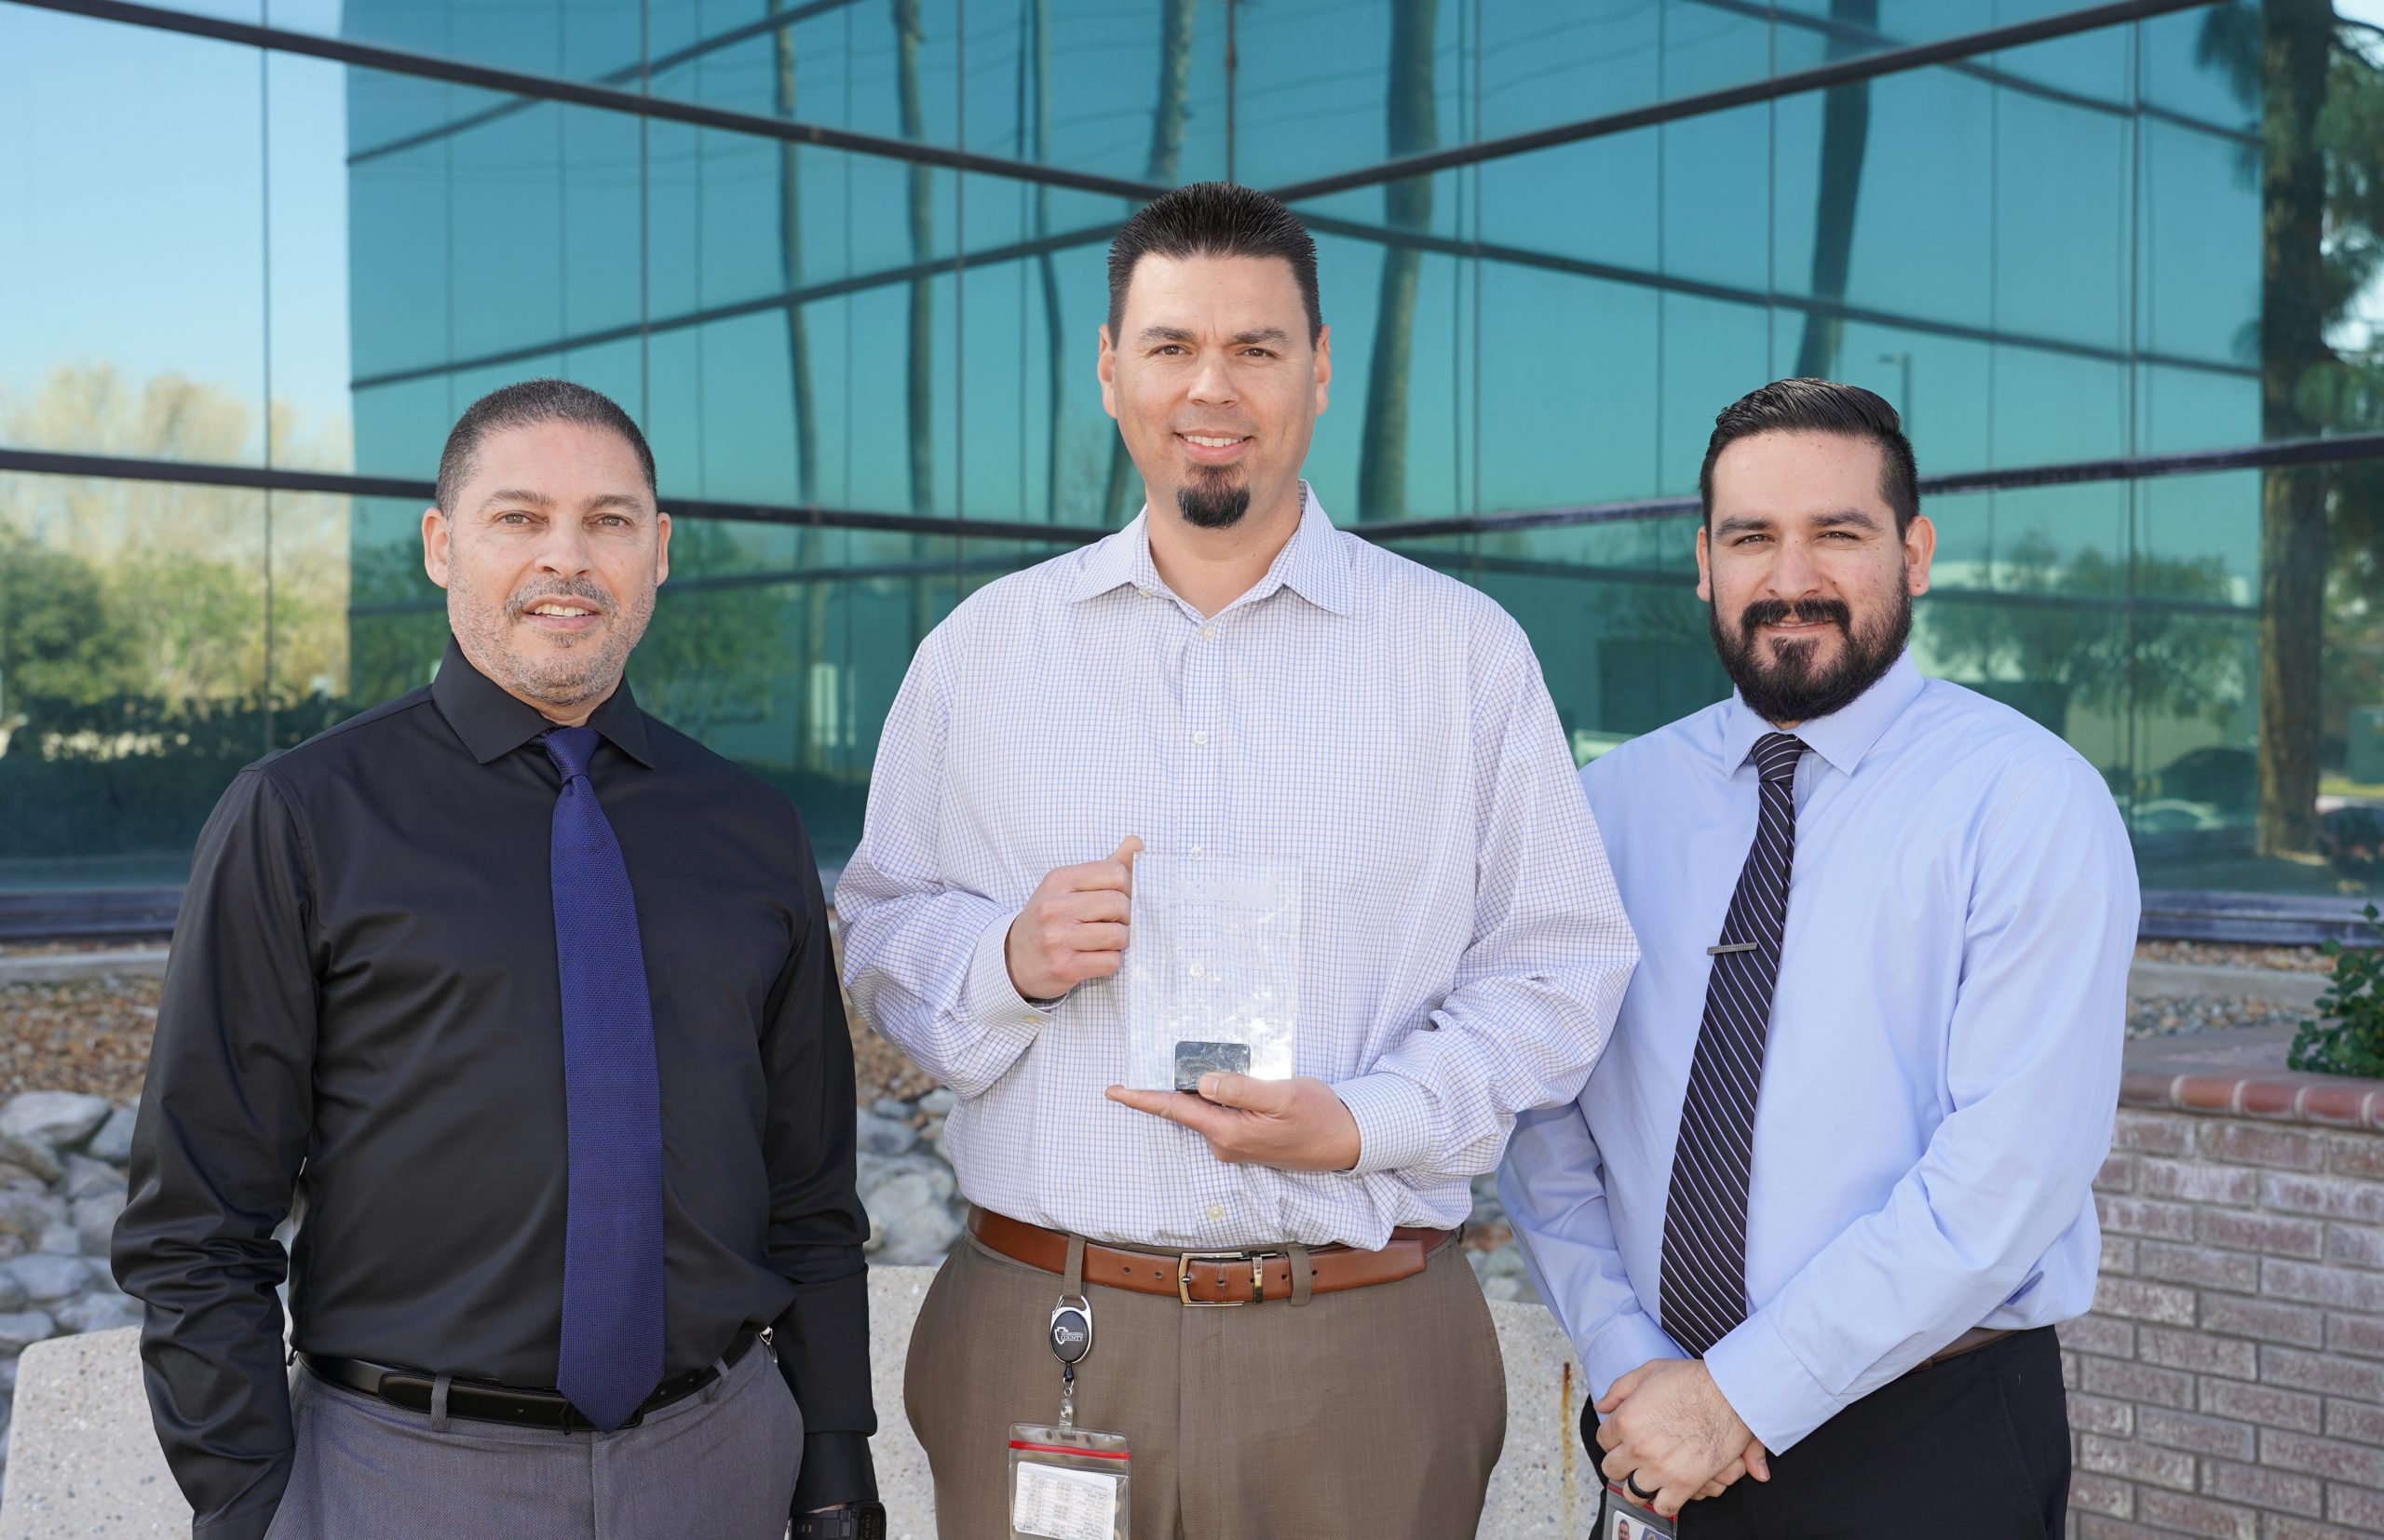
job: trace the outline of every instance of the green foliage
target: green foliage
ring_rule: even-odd
[[[2323,949],[2334,964],[2329,991],[2317,1001],[2318,1020],[2303,1021],[2288,1054],[2288,1067],[2297,1071],[2384,1078],[2384,946],[2348,948],[2330,939]],[[2384,925],[2378,925],[2379,910],[2371,902],[2363,912],[2369,927],[2384,939]]]
[[[2043,531],[2030,531],[1997,566],[1992,593],[2012,593],[2023,604],[1998,603],[1985,592],[1942,596],[1929,610],[1929,638],[1945,665],[1993,679],[2008,674],[2057,687],[2065,699],[2107,710],[2125,708],[2181,717],[2201,715],[2223,722],[2250,693],[2249,630],[2242,619],[2215,607],[2231,604],[2232,586],[2222,559],[2139,556],[2131,566],[2089,545],[2065,559]],[[2193,607],[2166,608],[2160,600],[2181,601]]]

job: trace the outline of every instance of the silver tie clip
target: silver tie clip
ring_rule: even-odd
[[[1753,941],[1711,945],[1707,950],[1710,955],[1720,955],[1729,953],[1745,952],[1758,950],[1759,943]]]

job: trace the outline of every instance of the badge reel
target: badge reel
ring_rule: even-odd
[[[1596,1540],[1672,1540],[1677,1533],[1676,1522],[1658,1516],[1651,1507],[1632,1496],[1619,1480],[1605,1482],[1605,1498]]]
[[[1010,1519],[1012,1540],[1129,1540],[1129,1447],[1125,1435],[1088,1431],[1075,1425],[1076,1367],[1090,1353],[1094,1335],[1090,1301],[1081,1293],[1063,1295],[1050,1315],[1048,1341],[1062,1368],[1063,1388],[1059,1419],[1055,1425],[1012,1424],[1009,1446]]]

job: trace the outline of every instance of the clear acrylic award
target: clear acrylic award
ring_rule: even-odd
[[[1127,1086],[1145,1089],[1191,1089],[1207,1069],[1237,1071],[1265,1079],[1288,1079],[1296,1072],[1300,865],[1294,860],[1143,855],[1134,862],[1125,978],[1130,1042]]]

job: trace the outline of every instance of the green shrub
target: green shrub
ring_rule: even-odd
[[[2334,962],[2329,991],[2317,1001],[2319,1020],[2303,1021],[2288,1054],[2288,1068],[2300,1071],[2384,1078],[2384,946],[2347,948],[2330,939],[2323,949]],[[2369,928],[2384,937],[2376,904],[2370,903],[2363,911]]]

